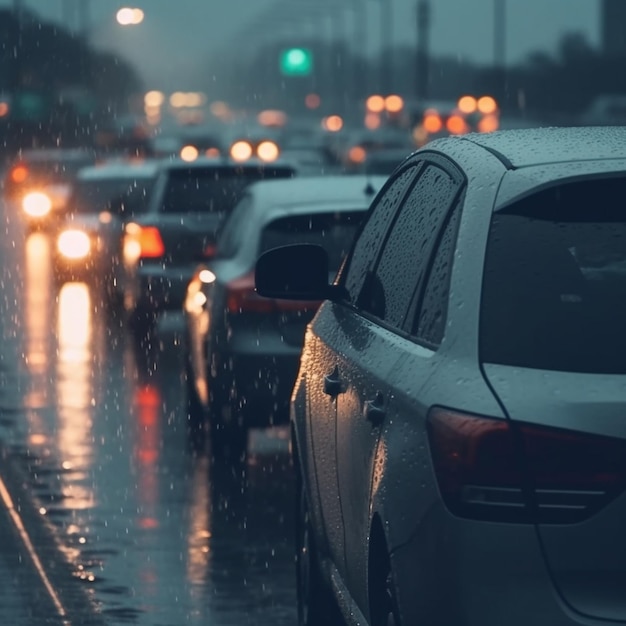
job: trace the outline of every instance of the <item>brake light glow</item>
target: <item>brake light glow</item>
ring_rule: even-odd
[[[11,180],[15,183],[21,183],[25,181],[28,176],[28,170],[24,165],[19,165],[14,167],[11,171]]]
[[[253,149],[250,143],[246,141],[241,140],[236,142],[231,146],[230,150],[230,154],[233,159],[237,161],[244,161],[252,157],[253,153]]]
[[[216,246],[213,244],[208,244],[204,247],[202,255],[206,258],[211,259],[215,256],[216,252]]]
[[[449,117],[446,122],[446,127],[448,131],[452,134],[462,134],[467,133],[469,129],[467,124],[464,118],[460,115],[455,114]]]
[[[124,240],[123,253],[126,263],[132,264],[141,258],[159,258],[163,256],[165,252],[165,247],[160,233],[157,227],[153,226],[144,226],[134,223],[129,223],[126,227],[126,232]]]
[[[626,486],[626,441],[618,439],[563,429],[477,416],[435,407],[429,414],[428,424],[431,453],[440,491],[445,504],[452,513],[461,517],[522,523],[574,523],[589,517],[617,496]]]
[[[424,115],[423,122],[423,128],[429,133],[436,133],[441,131],[443,125],[441,118],[437,112],[429,112]]]
[[[260,159],[266,162],[270,162],[274,161],[279,157],[280,151],[276,143],[269,141],[262,141],[257,147],[257,154]]]
[[[139,235],[139,240],[142,258],[158,258],[163,256],[165,252],[165,247],[160,233],[157,227],[153,226],[145,226],[141,228]]]

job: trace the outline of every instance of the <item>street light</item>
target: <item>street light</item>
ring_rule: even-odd
[[[119,9],[116,15],[116,19],[119,24],[123,26],[133,25],[137,25],[143,22],[145,15],[142,9],[128,7],[124,7]]]

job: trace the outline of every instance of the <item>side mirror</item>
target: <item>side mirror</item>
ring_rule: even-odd
[[[322,246],[311,244],[293,244],[272,249],[262,254],[257,261],[255,269],[255,285],[257,293],[265,297],[294,300],[317,300],[334,299],[336,291],[333,285],[329,285],[329,264],[328,255]]]

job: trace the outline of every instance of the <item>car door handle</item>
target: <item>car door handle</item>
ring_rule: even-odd
[[[386,416],[386,410],[384,404],[384,399],[383,395],[379,390],[373,400],[366,401],[364,407],[364,417],[375,426],[380,425]]]
[[[324,376],[324,393],[333,397],[338,396],[341,392],[341,381],[339,377],[339,371],[336,365],[334,369],[330,374]]]

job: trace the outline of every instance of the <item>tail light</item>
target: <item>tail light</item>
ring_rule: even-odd
[[[447,119],[446,123],[446,127],[448,131],[452,134],[464,134],[469,132],[469,127],[465,119],[461,115],[453,114]]]
[[[11,181],[18,184],[24,182],[28,178],[29,172],[27,167],[23,165],[16,165],[11,169],[10,175]]]
[[[141,258],[159,258],[163,256],[165,252],[165,247],[160,233],[157,227],[153,226],[144,226],[134,223],[129,223],[126,227],[126,233],[124,241],[124,257],[127,262],[132,263]]]
[[[442,131],[443,123],[440,116],[438,112],[434,111],[427,111],[424,115],[422,123],[423,126],[426,131],[433,134]]]
[[[589,517],[616,497],[626,486],[626,441],[618,439],[563,429],[475,416],[436,407],[429,413],[428,424],[431,453],[440,491],[445,504],[453,514],[474,519],[528,523],[575,523]]]
[[[303,311],[308,311],[319,307],[320,302],[283,300],[273,299],[264,297],[257,294],[255,290],[255,279],[254,272],[250,273],[227,283],[227,295],[226,299],[227,305],[227,309],[230,314],[249,313],[273,313]]]
[[[211,259],[215,256],[216,252],[216,248],[215,244],[207,244],[204,248],[202,254],[203,257],[207,259]]]

